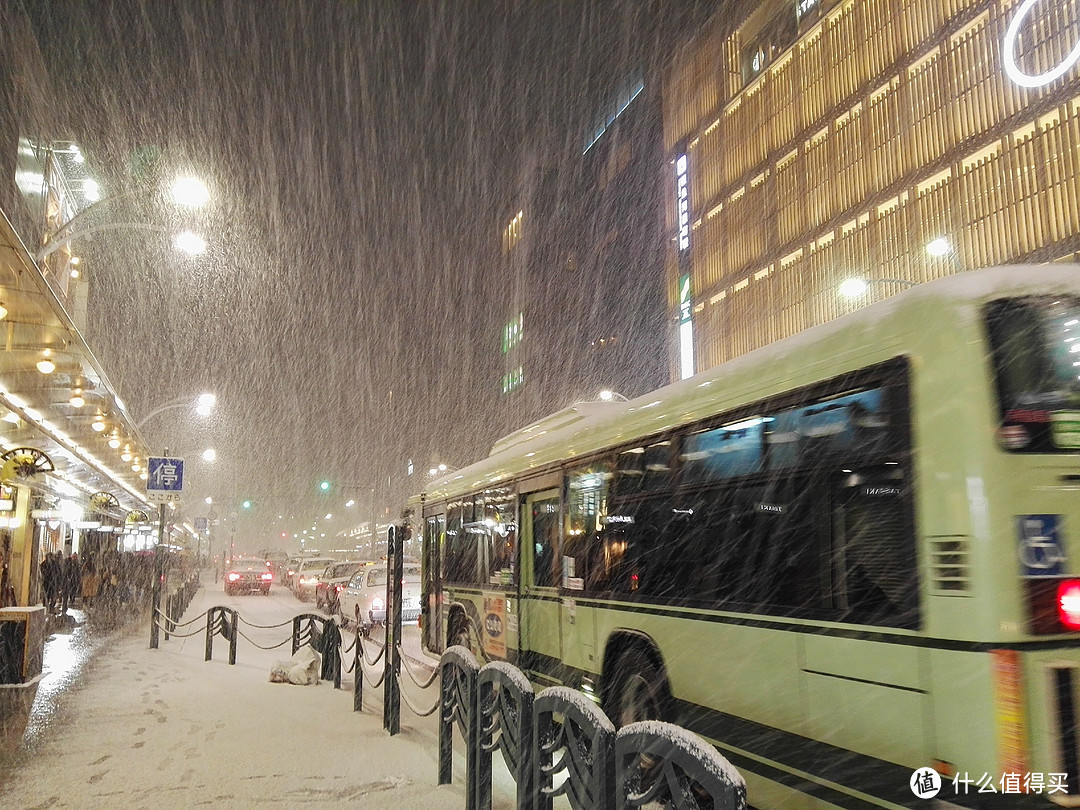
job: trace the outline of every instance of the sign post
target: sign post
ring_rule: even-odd
[[[155,551],[154,579],[152,589],[152,615],[150,641],[150,649],[157,649],[159,645],[159,627],[158,620],[164,575],[164,556],[162,545],[165,538],[165,509],[167,503],[178,503],[183,489],[183,475],[184,463],[182,459],[167,457],[168,449],[164,457],[148,457],[147,466],[148,475],[146,487],[147,500],[159,503],[159,520],[158,535]]]

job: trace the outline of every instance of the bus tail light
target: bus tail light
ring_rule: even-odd
[[[1024,580],[1028,610],[1029,630],[1034,635],[1047,635],[1074,632],[1080,632],[1080,579],[1074,578],[1032,578]]]
[[[1071,579],[1059,582],[1057,593],[1057,609],[1059,621],[1066,629],[1075,631],[1080,629],[1080,580]]]

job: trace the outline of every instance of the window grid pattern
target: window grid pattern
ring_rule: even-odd
[[[725,35],[718,25],[676,60],[667,96],[666,141],[689,138],[694,239],[692,284],[705,308],[695,315],[697,367],[705,368],[851,310],[854,306],[836,295],[838,282],[853,274],[924,281],[965,268],[1070,255],[1078,251],[1076,222],[1080,221],[1080,98],[1075,80],[1037,89],[1018,88],[1005,77],[1000,65],[1001,41],[1020,0],[850,0],[835,5],[746,87],[739,74],[737,34]],[[1044,71],[1065,56],[1080,37],[1080,0],[1041,5],[1017,43],[1017,60],[1032,72]],[[928,258],[925,243],[942,235],[952,240],[955,258]],[[872,300],[897,291],[875,284],[867,294]]]

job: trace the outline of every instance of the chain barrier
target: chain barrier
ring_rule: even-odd
[[[258,649],[265,650],[269,650],[276,649],[291,641],[291,636],[282,640],[280,643],[269,646],[262,646],[254,641],[241,630],[237,629],[237,633],[239,636]]]
[[[429,710],[420,710],[412,702],[406,691],[401,689],[400,696],[408,708],[416,715],[421,718],[429,716],[441,707],[441,696],[437,695],[434,705]],[[436,670],[436,676],[439,670]]]
[[[290,625],[293,623],[293,618],[281,623],[270,625],[259,625],[246,621],[241,615],[238,619],[248,626],[255,629],[274,629]]]
[[[439,673],[437,666],[433,671],[431,677],[427,679],[424,683],[421,684],[413,669],[408,657],[404,655],[404,651],[399,644],[398,649],[401,654],[401,659],[405,669],[411,680],[416,686],[422,690],[426,689],[433,684]]]

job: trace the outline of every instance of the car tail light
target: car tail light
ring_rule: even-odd
[[[272,573],[268,572],[266,572],[261,575],[261,579],[264,581],[271,581],[273,577]]]
[[[227,577],[230,582],[234,582],[240,579],[241,575],[236,572],[230,572]]]
[[[340,584],[339,584],[335,586],[335,591],[339,593],[344,590],[344,586]]]

